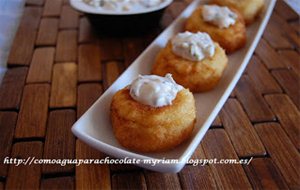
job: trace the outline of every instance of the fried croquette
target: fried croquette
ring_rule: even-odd
[[[264,6],[264,0],[212,0],[211,3],[214,3],[222,6],[226,6],[237,9],[242,15],[244,18],[247,26],[248,25],[252,23],[253,23],[258,16],[262,10]]]
[[[159,152],[171,149],[177,146],[189,138],[193,131],[196,119],[195,101],[191,92],[187,89],[183,89],[177,93],[176,97],[173,101],[171,105],[160,107],[154,107],[142,104],[134,100],[131,96],[128,88],[124,88],[116,93],[113,97],[111,105],[111,119],[114,133],[119,143],[126,148],[139,152]]]
[[[231,53],[245,46],[246,42],[246,30],[245,23],[242,17],[239,12],[233,9],[230,10],[235,13],[237,17],[235,24],[230,26],[227,28],[220,28],[217,26],[211,23],[204,21],[203,17],[202,16],[203,6],[198,7],[193,13],[187,20],[185,24],[185,30],[192,32],[197,32],[199,31],[208,33],[212,39],[220,44],[220,46],[226,50],[226,53]]]
[[[172,44],[170,40],[165,48],[162,49],[157,56],[153,68],[152,73],[158,75],[163,76],[167,73],[171,73],[175,81],[179,84],[183,86],[193,92],[202,92],[210,90],[214,88],[218,83],[227,65],[228,61],[225,51],[221,48],[219,44],[215,43],[215,54],[211,57],[207,57],[200,61],[191,61],[183,58],[174,54],[172,50]]]

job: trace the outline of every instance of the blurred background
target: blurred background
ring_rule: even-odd
[[[6,64],[10,48],[18,26],[21,15],[22,16],[24,4],[25,4],[25,0],[0,0],[0,53],[0,84],[1,82],[4,74],[6,70]]]

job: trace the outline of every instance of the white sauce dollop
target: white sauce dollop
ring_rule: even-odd
[[[101,9],[119,12],[126,11],[136,10],[154,7],[159,5],[160,4],[166,0],[81,0],[84,2],[90,5],[99,9]]]
[[[215,5],[204,5],[203,7],[202,16],[204,20],[204,21],[209,22],[219,27],[220,28],[227,28],[231,25],[233,25],[236,23],[237,15],[233,12],[227,7],[222,7]]]
[[[198,33],[184,32],[185,33],[180,33],[175,36],[171,41],[172,45],[172,49],[173,53],[181,57],[191,61],[200,61],[205,58],[207,57],[211,57],[214,55],[215,51],[215,44],[207,33],[203,33],[199,32]]]
[[[164,106],[171,105],[173,100],[176,98],[178,92],[182,90],[183,88],[182,86],[177,84],[173,79],[171,75],[172,74],[168,74],[164,77],[162,77],[154,75],[143,75],[145,76],[140,75],[135,79],[129,87],[130,91],[130,94],[133,99],[143,104],[152,106],[153,107],[160,107]]]

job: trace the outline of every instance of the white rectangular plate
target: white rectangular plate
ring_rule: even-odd
[[[184,166],[187,159],[189,159],[227,99],[244,71],[265,28],[274,7],[276,0],[265,0],[265,8],[260,17],[256,22],[247,28],[247,33],[248,41],[245,47],[239,51],[229,55],[229,63],[221,80],[217,87],[213,90],[205,93],[194,94],[196,102],[197,116],[197,122],[191,138],[183,144],[172,150],[166,152],[158,153],[141,154],[130,151],[121,146],[117,141],[114,136],[110,120],[110,105],[112,97],[116,92],[129,84],[140,74],[150,74],[151,69],[155,58],[160,49],[164,47],[170,38],[182,30],[184,22],[199,5],[206,1],[200,0],[196,0],[190,4],[176,20],[151,44],[113,84],[72,127],[72,132],[80,139],[91,146],[107,154],[116,158],[125,158],[145,160],[146,159],[154,159],[158,162],[154,166],[146,163],[140,162],[139,166],[152,170],[162,172],[179,172]],[[176,159],[178,162],[168,164],[164,162],[167,159]]]

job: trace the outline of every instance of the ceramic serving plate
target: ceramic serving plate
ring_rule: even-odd
[[[160,49],[164,47],[169,39],[177,33],[182,31],[184,22],[199,5],[206,2],[202,0],[196,0],[190,4],[174,22],[157,38],[153,42],[132,64],[115,82],[91,107],[72,127],[72,132],[80,139],[94,148],[115,158],[123,158],[141,160],[138,166],[152,170],[162,172],[179,172],[184,166],[186,162],[190,157],[204,136],[216,116],[222,107],[238,81],[246,67],[263,32],[269,19],[275,4],[276,0],[265,0],[265,8],[260,17],[254,24],[247,28],[248,43],[244,48],[229,56],[229,64],[219,84],[214,90],[204,93],[200,93],[194,94],[196,102],[197,116],[197,122],[191,138],[184,143],[172,150],[164,152],[158,153],[140,154],[126,149],[119,144],[114,136],[110,120],[110,105],[112,97],[117,91],[123,88],[127,85],[140,74],[150,74],[151,69],[155,58]],[[155,164],[148,164],[149,159],[156,161]]]

